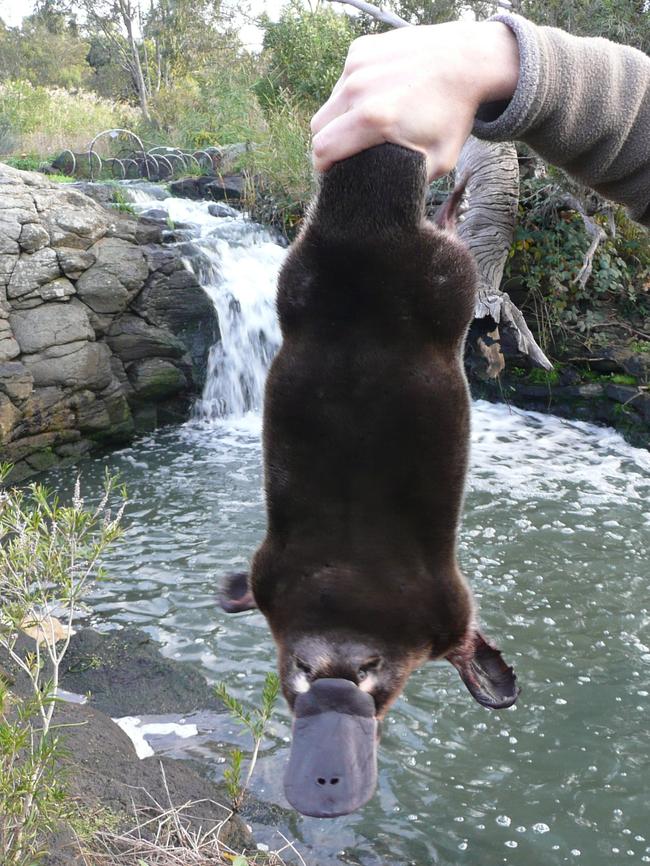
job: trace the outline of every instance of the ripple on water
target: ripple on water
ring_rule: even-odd
[[[460,542],[460,559],[480,601],[483,624],[515,664],[524,691],[518,705],[502,713],[490,713],[472,702],[451,667],[434,663],[415,673],[383,728],[378,795],[358,814],[328,822],[300,818],[283,829],[318,853],[317,861],[377,866],[381,863],[500,864],[551,866],[581,859],[592,866],[609,866],[615,861],[648,862],[647,822],[648,716],[650,709],[650,616],[647,589],[650,536],[650,454],[630,447],[612,431],[478,402],[474,404],[472,469]],[[130,493],[126,538],[108,559],[109,579],[93,592],[94,620],[106,626],[136,622],[162,641],[168,655],[193,661],[212,679],[225,679],[239,696],[254,698],[275,658],[265,620],[257,613],[228,619],[215,605],[216,587],[221,572],[245,567],[264,530],[258,416],[249,415],[235,423],[194,423],[158,432],[115,454],[81,464],[83,489],[98,491],[105,466],[121,471]],[[290,719],[281,706],[261,761],[257,784],[267,798],[282,804],[281,784]],[[70,484],[61,473],[51,473],[50,483]],[[272,829],[260,837],[273,845]]]

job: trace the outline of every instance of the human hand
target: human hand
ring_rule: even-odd
[[[406,27],[381,34],[361,37],[351,44],[343,73],[329,99],[312,119],[314,167],[323,172],[333,163],[387,140],[421,152],[426,156],[429,179],[439,177],[454,168],[461,149],[471,131],[477,109],[482,103],[510,99],[516,88],[519,71],[519,54],[516,39],[510,28],[500,22],[456,21],[441,25]]]

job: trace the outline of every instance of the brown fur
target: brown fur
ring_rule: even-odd
[[[257,605],[267,617],[279,647],[285,692],[292,703],[289,680],[297,644],[325,638],[340,649],[320,670],[326,675],[354,678],[365,649],[382,657],[382,685],[374,696],[381,716],[414,666],[429,657],[442,657],[463,645],[474,617],[471,595],[456,562],[456,541],[468,459],[469,401],[462,361],[464,338],[474,312],[477,278],[471,255],[456,237],[424,220],[426,181],[423,156],[395,145],[381,145],[335,165],[325,175],[308,223],[288,256],[280,276],[277,304],[284,341],[270,371],[266,389],[264,425],[265,480],[268,518],[267,534],[253,561],[251,585]],[[317,677],[319,662],[307,666]]]

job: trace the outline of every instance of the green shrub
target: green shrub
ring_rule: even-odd
[[[241,777],[243,753],[240,749],[233,749],[230,756],[230,766],[226,769],[224,777],[234,812],[239,810],[243,803],[249,783],[252,777],[265,731],[274,709],[280,690],[280,681],[277,674],[269,672],[266,676],[261,697],[261,706],[248,711],[242,703],[230,693],[225,683],[218,683],[214,692],[224,703],[234,719],[250,733],[253,741],[253,749],[246,778],[242,783]]]
[[[274,23],[266,17],[261,22],[265,30],[263,59],[267,66],[267,72],[256,85],[256,92],[262,106],[274,109],[285,102],[287,93],[310,112],[315,111],[328,97],[334,85],[342,72],[349,45],[356,35],[353,24],[349,16],[335,12],[332,8],[318,7],[312,12],[293,0],[284,9],[278,21]]]
[[[599,245],[594,255],[591,274],[584,285],[578,278],[591,240],[579,214],[553,202],[563,197],[560,183],[546,177],[522,180],[518,223],[505,272],[506,288],[510,282],[520,283],[528,295],[527,305],[536,319],[538,335],[543,346],[549,347],[564,330],[588,336],[594,327],[606,324],[612,305],[624,315],[649,304],[648,291],[650,284],[650,238],[618,208],[615,214],[616,232],[610,234],[606,217],[598,215],[594,218],[607,232],[607,236]]]
[[[302,217],[310,199],[314,184],[310,153],[310,134],[308,114],[286,93],[283,102],[278,101],[274,107],[267,112],[267,131],[251,151],[242,157],[242,164],[248,178],[245,197],[246,206],[253,217],[261,222],[277,226],[287,237],[291,236]]]
[[[43,838],[61,822],[69,823],[80,816],[68,799],[59,763],[63,753],[62,734],[55,717],[60,665],[69,645],[72,619],[90,582],[102,575],[99,560],[108,545],[119,537],[123,503],[112,514],[109,505],[116,490],[115,480],[107,476],[104,495],[96,508],[86,508],[76,485],[72,505],[64,505],[40,484],[31,484],[27,491],[15,489],[0,490],[0,647],[26,683],[26,695],[10,694],[11,678],[0,678],[0,862],[5,866],[35,866],[44,855]],[[25,654],[19,647],[19,638],[26,627],[35,632],[34,650]],[[55,608],[64,619],[64,638],[58,640],[51,612]],[[0,483],[6,479],[10,467],[0,465]]]
[[[249,61],[240,60],[233,67],[216,67],[198,72],[162,90],[151,99],[151,108],[161,129],[169,139],[179,146],[194,150],[213,145],[220,145],[258,140],[265,132],[264,117],[252,89],[255,75]],[[156,133],[160,141],[160,129]]]

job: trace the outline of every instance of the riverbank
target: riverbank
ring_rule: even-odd
[[[83,849],[93,862],[93,853],[120,849],[119,835],[131,833],[140,824],[142,837],[152,842],[163,837],[165,814],[172,808],[179,810],[179,822],[190,833],[212,834],[226,853],[237,854],[256,848],[248,825],[230,809],[230,799],[225,784],[210,777],[200,762],[155,755],[144,735],[148,731],[154,742],[161,732],[182,737],[197,734],[196,718],[201,718],[204,737],[211,718],[214,725],[226,710],[193,665],[164,658],[157,645],[144,632],[128,629],[102,634],[88,628],[74,634],[62,669],[61,688],[67,699],[57,704],[54,721],[65,748],[57,770],[64,780],[68,800],[74,804],[72,825],[78,832],[65,828],[56,830],[41,841],[47,851],[44,866],[80,866],[89,862],[82,855]],[[25,675],[0,651],[0,675],[19,699],[28,698],[31,690]],[[144,715],[174,718],[138,729],[138,722]],[[18,644],[23,658],[35,650],[34,640],[25,636]],[[138,756],[134,741],[141,746]],[[142,745],[150,756],[143,757]]]

